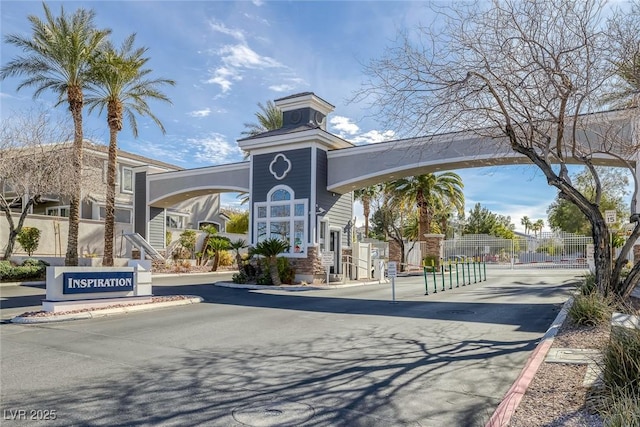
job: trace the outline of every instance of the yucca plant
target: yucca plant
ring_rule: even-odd
[[[269,270],[273,285],[280,286],[282,283],[279,276],[277,261],[278,255],[288,250],[290,246],[289,243],[283,240],[275,238],[270,238],[260,242],[253,248],[252,253],[258,255],[263,256],[267,259],[269,266]]]

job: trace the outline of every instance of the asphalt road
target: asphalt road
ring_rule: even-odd
[[[486,422],[520,372],[528,356],[560,310],[578,273],[569,271],[490,271],[488,281],[426,296],[421,276],[396,279],[396,303],[391,302],[391,284],[380,284],[319,291],[253,291],[185,283],[176,286],[171,279],[154,280],[154,294],[193,294],[203,296],[204,303],[88,320],[30,325],[0,324],[1,392],[2,425],[70,425],[341,426],[482,426]],[[7,288],[0,289],[4,300]]]

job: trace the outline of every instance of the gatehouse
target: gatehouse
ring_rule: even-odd
[[[329,273],[338,276],[344,274],[342,258],[352,252],[351,231],[353,224],[353,190],[407,176],[481,166],[531,163],[527,158],[514,152],[506,139],[475,132],[457,132],[357,146],[327,131],[327,117],[335,107],[310,91],[274,100],[275,105],[283,112],[283,123],[281,128],[238,140],[238,146],[248,154],[248,160],[238,163],[172,172],[161,172],[148,165],[134,169],[134,231],[143,236],[154,248],[161,250],[165,247],[166,207],[198,195],[226,192],[244,192],[248,194],[250,215],[249,244],[254,245],[263,239],[280,237],[291,245],[285,255],[295,267],[297,281],[316,282],[324,279],[323,255],[331,254],[335,258]],[[632,145],[634,134],[630,120],[619,112],[613,111],[584,117],[588,125],[579,138],[584,144],[602,143],[597,139],[611,130],[611,124],[617,123],[616,138]],[[637,165],[636,158],[603,156],[594,158],[596,164],[614,166]]]

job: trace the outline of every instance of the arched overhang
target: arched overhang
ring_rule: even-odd
[[[361,188],[398,178],[423,174],[477,167],[525,164],[532,164],[528,158],[512,150],[506,137],[492,137],[490,128],[475,132],[461,132],[385,142],[331,151],[328,155],[328,171],[327,190],[342,194]],[[627,115],[616,112],[608,112],[589,116],[590,121],[586,131],[577,131],[579,143],[590,146],[588,152],[593,152],[595,147],[605,144],[604,140],[608,138],[621,145],[620,156],[627,160],[605,154],[594,155],[592,159],[595,164],[610,166],[635,166],[635,160],[624,153],[624,147],[632,146],[631,126]],[[581,160],[565,153],[568,163],[581,164]]]
[[[244,162],[227,165],[223,165],[148,175],[147,182],[148,206],[167,208],[187,199],[204,195],[228,192],[249,192],[249,186],[250,166],[249,162]]]

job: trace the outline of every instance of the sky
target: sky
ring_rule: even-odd
[[[46,2],[57,16],[62,4],[68,14],[81,7],[95,10],[97,27],[113,29],[111,39],[117,45],[135,31],[137,46],[147,46],[148,66],[156,77],[174,79],[177,84],[164,90],[173,104],[151,103],[151,109],[167,128],[164,135],[148,118],[138,118],[138,139],[126,127],[119,135],[119,149],[188,168],[195,168],[243,161],[243,155],[236,142],[246,129],[245,123],[255,123],[258,104],[301,92],[312,92],[336,107],[328,117],[327,130],[358,145],[394,139],[394,130],[381,128],[371,117],[366,105],[348,101],[364,80],[363,67],[371,60],[380,58],[387,47],[391,47],[398,32],[431,21],[426,2],[384,1],[254,1],[82,1]],[[547,218],[546,210],[557,194],[535,166],[504,166],[453,171],[462,176],[467,212],[477,203],[497,214],[509,216],[519,232],[525,230],[519,221],[525,215],[534,220]],[[2,41],[0,55],[2,66],[22,52],[3,42],[7,34],[30,35],[29,15],[44,16],[41,1],[1,1],[0,8]],[[1,118],[39,104],[52,108],[54,97],[48,93],[34,100],[31,87],[16,91],[21,78],[8,78],[0,83],[0,114]],[[84,114],[85,136],[99,143],[109,143],[105,116]],[[233,193],[222,197],[223,205],[238,206],[239,202]],[[356,204],[357,227],[363,224],[361,205]]]

